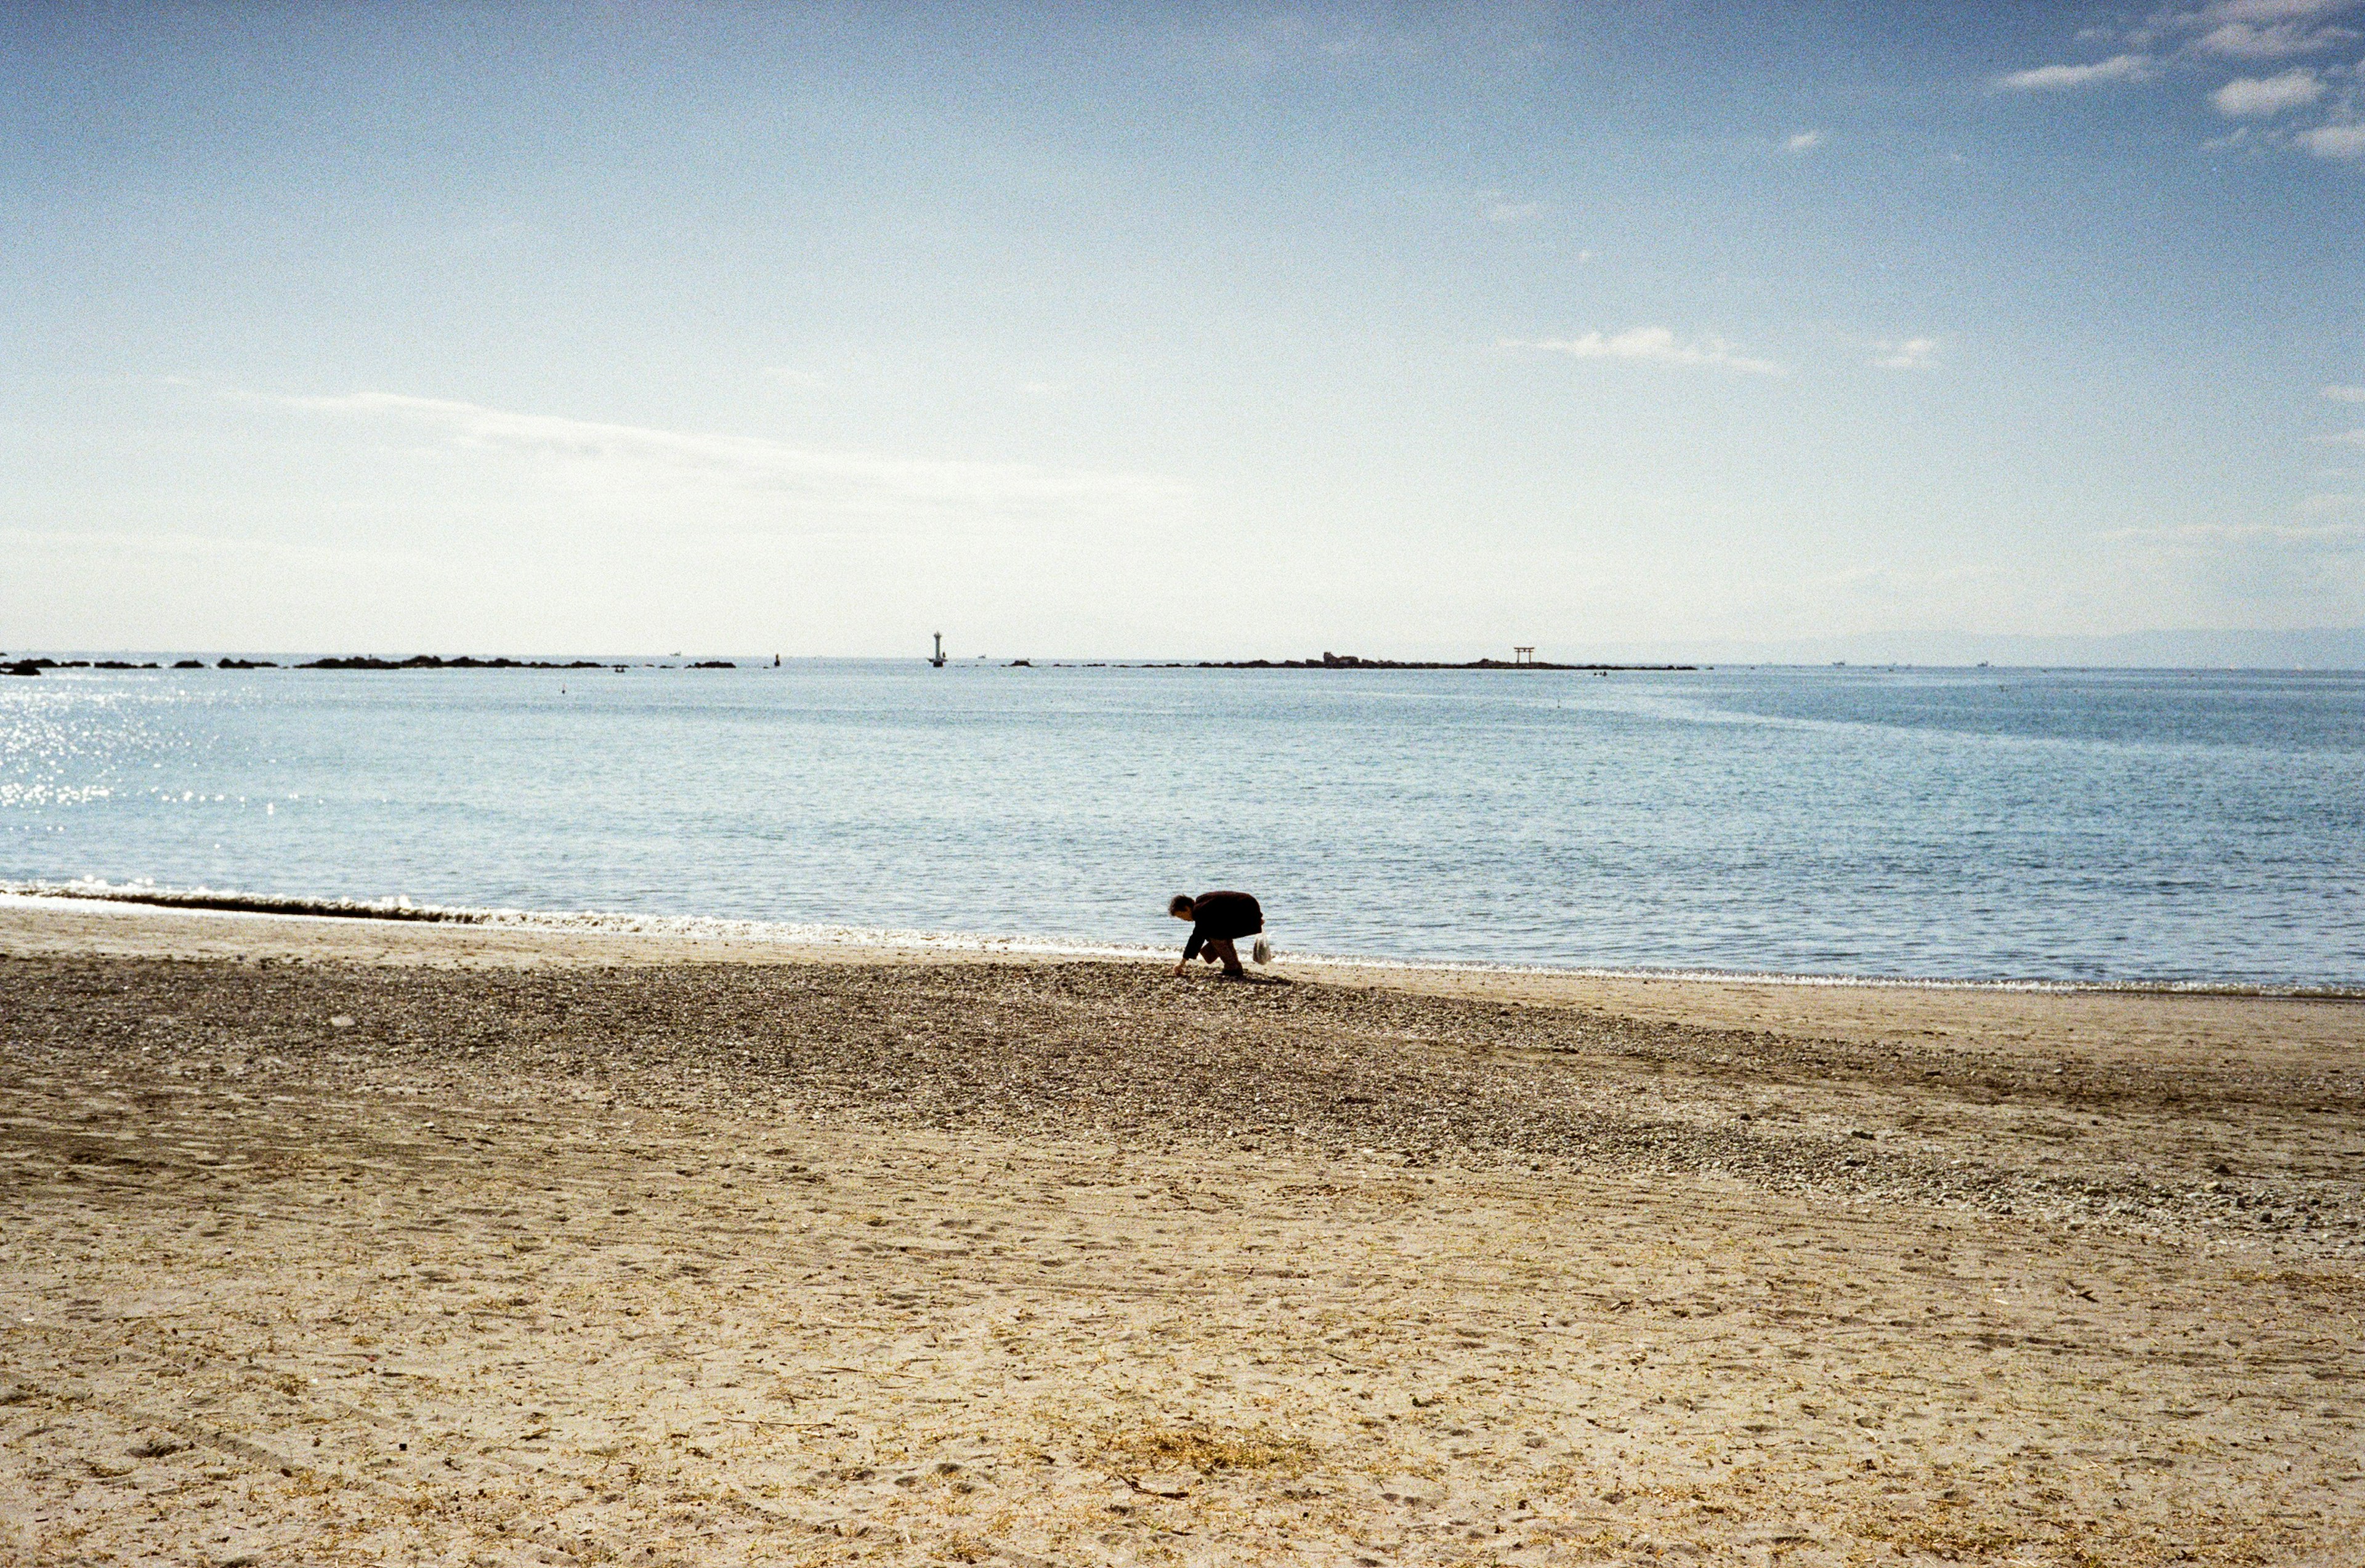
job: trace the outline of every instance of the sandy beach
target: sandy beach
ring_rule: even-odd
[[[1802,987],[1280,965],[1286,986],[1174,981],[1157,965],[193,913],[0,897],[0,1556],[29,1563],[1567,1562],[2355,1564],[2365,1515],[2365,1002],[2161,995]]]

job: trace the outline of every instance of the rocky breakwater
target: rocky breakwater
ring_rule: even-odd
[[[466,655],[449,658],[419,654],[398,661],[365,655],[328,657],[298,664],[296,668],[327,670],[379,671],[422,669],[532,669],[562,670],[610,668],[602,661],[580,660],[562,662],[525,661],[504,657],[481,659]]]
[[[22,676],[37,676],[46,669],[70,668],[73,669],[91,668],[114,671],[160,668],[155,662],[139,663],[110,659],[95,661],[86,659],[57,660],[46,657],[32,657],[0,664],[0,669],[10,675]]]

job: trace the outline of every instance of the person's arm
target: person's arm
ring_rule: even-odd
[[[1195,921],[1181,959],[1181,964],[1186,966],[1197,955],[1206,940],[1206,927]]]

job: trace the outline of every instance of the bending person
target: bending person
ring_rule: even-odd
[[[1192,922],[1193,928],[1182,958],[1172,973],[1178,978],[1186,974],[1188,962],[1196,955],[1210,963],[1221,962],[1226,978],[1246,979],[1235,944],[1237,938],[1259,935],[1264,929],[1260,902],[1252,896],[1239,891],[1217,890],[1196,896],[1178,895],[1170,902],[1170,915]]]

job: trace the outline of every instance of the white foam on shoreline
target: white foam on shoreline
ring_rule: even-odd
[[[1169,950],[1149,946],[1092,943],[1053,938],[862,927],[846,924],[592,911],[537,911],[514,908],[420,904],[403,897],[372,900],[254,894],[205,888],[163,888],[142,883],[113,884],[91,879],[67,882],[0,882],[0,897],[58,908],[96,902],[134,909],[239,918],[350,922],[380,921],[504,930],[763,943],[792,946],[835,946],[1119,958],[1152,958]]]
[[[405,897],[374,900],[309,898],[86,879],[0,883],[0,897],[57,907],[96,902],[122,907],[241,918],[402,922],[521,931],[885,950],[1147,961],[1171,958],[1174,947],[1031,936],[862,927],[844,924],[590,911],[562,912],[415,903]],[[2048,993],[2142,994],[2340,1000],[2365,999],[2365,987],[2280,985],[2188,980],[2084,980],[1866,976],[1707,969],[1500,964],[1443,959],[1415,960],[1291,951],[1282,956],[1297,966],[1393,971],[1812,988]]]

